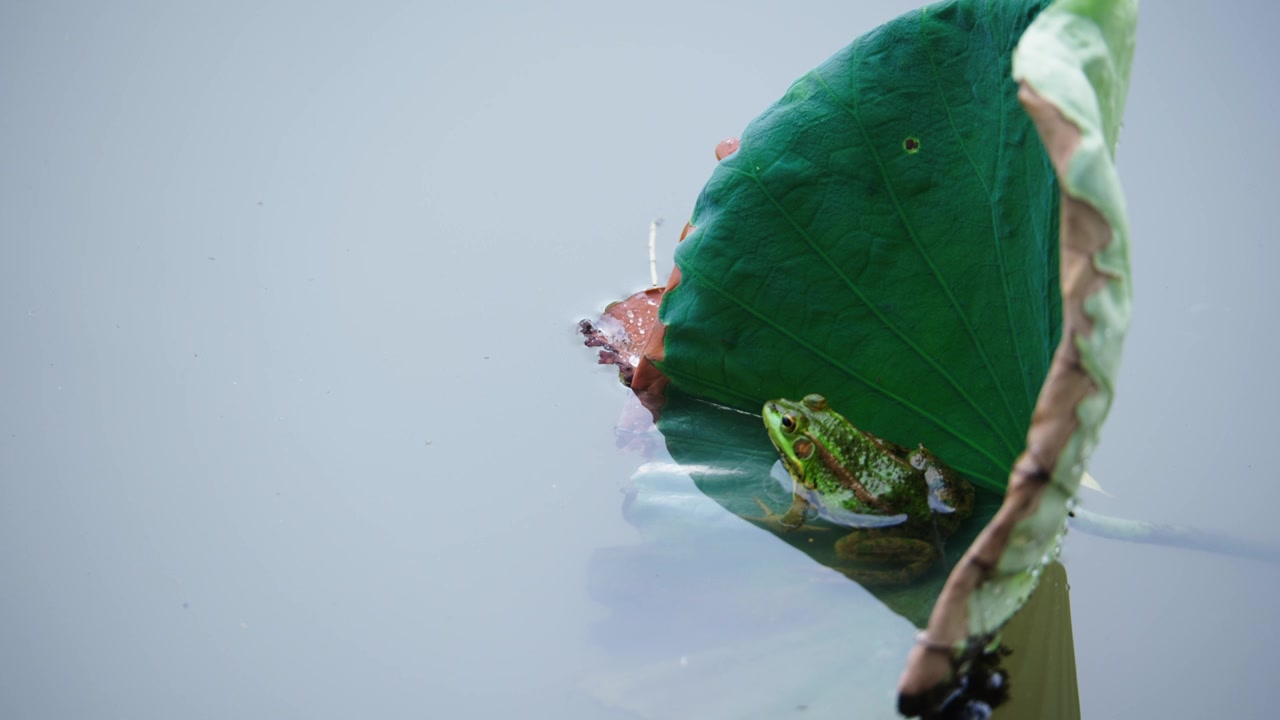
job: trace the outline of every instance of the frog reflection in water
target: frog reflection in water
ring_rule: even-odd
[[[783,399],[766,402],[762,414],[768,432],[792,481],[793,499],[792,508],[780,517],[765,508],[770,523],[791,531],[803,525],[810,511],[836,524],[856,528],[835,543],[835,550],[843,565],[838,569],[856,581],[874,585],[899,585],[913,582],[928,572],[941,558],[941,542],[971,514],[974,501],[974,488],[922,446],[912,451],[860,430],[829,407],[823,395],[811,394],[799,402]]]

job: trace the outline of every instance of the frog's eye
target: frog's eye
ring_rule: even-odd
[[[792,413],[787,413],[781,416],[780,423],[783,429],[788,432],[795,432],[798,427],[796,416]]]
[[[814,443],[810,440],[806,438],[797,440],[792,446],[793,451],[796,457],[801,460],[805,460],[812,456],[814,452]]]

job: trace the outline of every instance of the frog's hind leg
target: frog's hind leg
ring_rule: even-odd
[[[849,578],[866,585],[905,585],[915,582],[936,566],[941,555],[937,546],[926,540],[904,537],[887,537],[869,538],[856,533],[840,539],[835,544],[836,555],[852,565],[843,565],[838,569]]]

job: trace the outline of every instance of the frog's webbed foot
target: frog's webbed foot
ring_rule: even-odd
[[[799,529],[805,525],[810,507],[809,503],[803,498],[799,496],[793,496],[792,506],[782,515],[777,514],[763,501],[757,497],[752,497],[763,511],[764,515],[760,517],[750,516],[742,516],[746,519],[778,534],[795,531]]]
[[[848,563],[836,569],[860,584],[878,586],[910,584],[923,577],[937,565],[941,556],[937,545],[925,540],[905,537],[883,537],[869,538],[856,532],[835,542],[835,550],[838,557]]]

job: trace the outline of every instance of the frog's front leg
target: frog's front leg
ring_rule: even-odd
[[[761,517],[747,517],[747,519],[765,526],[776,533],[794,531],[804,526],[811,506],[808,500],[798,494],[793,494],[791,507],[782,515],[777,514],[764,502],[758,498],[754,498],[765,514]]]
[[[856,531],[836,541],[835,546],[836,555],[849,565],[842,564],[838,569],[848,577],[864,585],[906,585],[920,579],[935,566],[940,558],[939,548],[933,543],[917,538],[876,534],[872,531]]]

